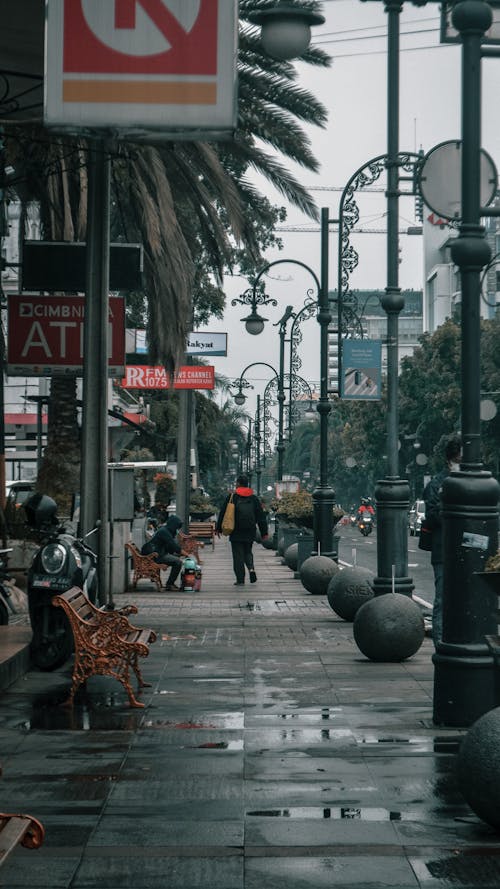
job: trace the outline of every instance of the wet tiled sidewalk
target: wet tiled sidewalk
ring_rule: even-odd
[[[257,548],[258,584],[234,589],[228,543],[219,541],[214,552],[205,549],[202,593],[157,593],[145,582],[140,590],[117,598],[117,605],[133,601],[140,607],[135,623],[156,627],[160,636],[144,663],[144,675],[153,685],[143,695],[145,710],[130,710],[120,685],[108,679],[92,678],[71,712],[60,707],[68,686],[71,665],[51,674],[30,671],[0,696],[1,810],[30,812],[42,820],[48,832],[41,851],[17,850],[0,871],[0,887],[46,889],[302,889],[398,887],[498,889],[500,882],[500,836],[479,821],[464,802],[456,785],[453,762],[462,732],[432,727],[432,645],[427,638],[418,654],[402,665],[367,662],[353,642],[351,626],[336,617],[323,597],[309,596],[273,552]]]

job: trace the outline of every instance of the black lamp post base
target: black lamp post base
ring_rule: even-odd
[[[407,481],[399,478],[388,478],[377,482],[376,490],[377,522],[377,575],[374,579],[373,586],[375,596],[393,592],[411,596],[414,586],[412,578],[407,576],[408,564],[408,530],[409,486]]]
[[[484,714],[497,706],[495,687],[494,662],[485,645],[454,645],[447,643],[441,643],[432,658],[435,670],[434,677],[434,693],[433,720],[435,724],[453,727],[461,726],[466,727],[471,725]]]
[[[335,552],[335,548],[333,542],[333,508],[335,500],[335,493],[333,489],[327,486],[320,486],[314,490],[312,495],[313,503],[314,545],[314,549],[315,553],[333,558]]]
[[[477,469],[454,471],[444,480],[441,494],[443,526],[443,562],[444,566],[442,642],[438,643],[434,659],[434,722],[440,725],[469,725],[495,705],[493,660],[485,641],[485,636],[497,633],[497,595],[483,579],[484,567],[488,557],[497,551],[498,531],[498,507],[499,485],[489,472]]]

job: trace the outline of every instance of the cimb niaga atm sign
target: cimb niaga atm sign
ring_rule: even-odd
[[[212,136],[233,130],[236,122],[236,104],[237,0],[47,0],[45,123],[75,130],[99,127],[145,137],[150,131],[163,131],[166,136],[179,137],[178,131],[209,130]]]
[[[70,374],[83,375],[85,296],[48,297],[25,294],[8,294],[7,373],[12,376],[43,376],[57,374]],[[108,349],[109,359],[108,364],[110,376],[123,376],[125,362],[125,309],[123,297],[109,297]]]

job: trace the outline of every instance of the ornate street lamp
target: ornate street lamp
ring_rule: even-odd
[[[325,18],[321,15],[313,12],[309,9],[292,6],[285,2],[278,2],[274,8],[268,8],[252,12],[248,17],[251,22],[260,25],[262,29],[261,36],[263,48],[267,54],[278,59],[287,60],[300,57],[308,48],[311,37],[311,25],[324,24]]]
[[[269,368],[278,382],[278,439],[276,448],[278,457],[278,464],[277,471],[278,481],[281,481],[283,477],[283,457],[285,448],[284,439],[284,403],[285,399],[284,390],[284,365],[281,367],[279,372],[271,365],[266,362],[253,362],[245,367],[239,378],[232,383],[232,387],[237,388],[237,393],[233,397],[236,403],[241,406],[245,403],[246,399],[243,390],[249,388],[253,388],[249,382],[245,379],[245,373],[251,368],[255,366],[263,366]],[[279,334],[284,336],[284,332]]]
[[[243,303],[251,306],[251,315],[244,320],[248,326],[249,318],[262,322],[263,329],[265,319],[258,315],[257,306],[272,304],[277,305],[276,301],[265,296],[259,286],[260,278],[272,268],[285,263],[296,265],[306,270],[313,278],[317,292],[318,322],[320,326],[320,395],[316,409],[320,417],[320,462],[319,483],[313,493],[315,551],[325,555],[333,555],[333,509],[335,493],[328,483],[328,416],[331,410],[331,406],[328,395],[328,330],[331,319],[328,291],[328,236],[329,214],[327,208],[323,208],[321,216],[321,283],[313,270],[306,264],[296,259],[281,259],[273,261],[260,270],[255,279],[251,291],[247,291],[239,298],[232,299],[232,305]],[[284,363],[284,337],[280,326],[280,368]],[[290,307],[286,320],[294,316]],[[282,388],[281,393],[283,401],[285,396]],[[284,318],[278,324],[282,325]]]

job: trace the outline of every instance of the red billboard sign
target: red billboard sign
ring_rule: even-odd
[[[134,132],[137,138],[144,138],[149,131],[177,132],[207,131],[224,138],[236,125],[236,68],[237,0],[47,0],[45,120],[47,124],[77,129],[91,127],[116,128],[123,133]]]
[[[84,353],[84,320],[85,296],[67,296],[57,297],[10,294],[8,298],[8,325],[7,374],[14,376],[45,376],[64,373],[81,375],[83,371]],[[110,376],[122,376],[125,364],[125,306],[123,297],[109,297],[109,323],[108,327],[109,371]]]
[[[166,389],[171,388],[172,382],[171,377],[162,366],[129,365],[125,369],[125,376],[121,382],[122,388],[133,389]],[[173,389],[214,389],[215,383],[215,370],[214,366],[196,365],[187,365],[179,368],[174,377]]]

